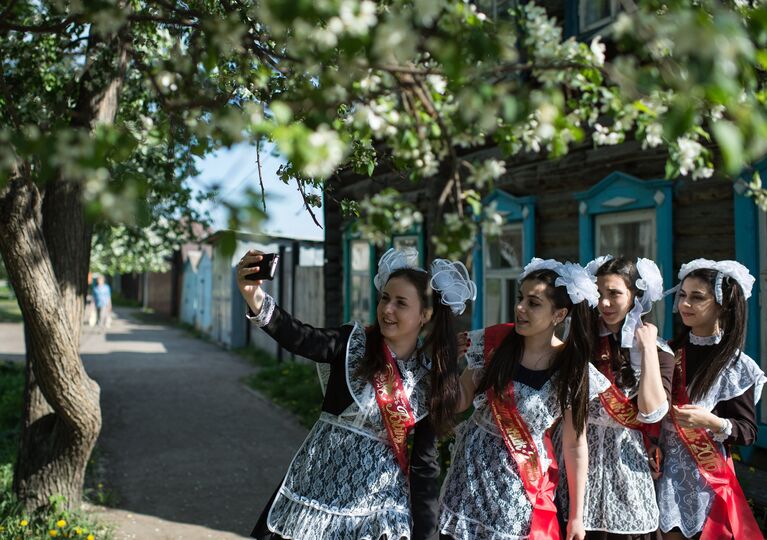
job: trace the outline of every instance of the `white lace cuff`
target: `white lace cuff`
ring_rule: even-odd
[[[249,308],[246,314],[246,318],[250,320],[255,326],[260,327],[266,326],[270,322],[276,305],[273,299],[269,294],[265,294],[265,297],[260,312],[254,315]]]
[[[723,428],[717,432],[712,432],[712,438],[716,441],[721,443],[727,440],[731,436],[733,427],[731,422],[727,419],[722,419],[724,423],[723,424]]]
[[[649,413],[645,414],[640,411],[637,412],[637,420],[642,423],[651,424],[658,422],[666,415],[669,409],[668,401],[664,401],[658,409]]]

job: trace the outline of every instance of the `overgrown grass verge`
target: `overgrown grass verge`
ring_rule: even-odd
[[[23,322],[23,318],[17,300],[14,298],[11,299],[7,298],[0,298],[0,322],[7,323],[16,323]]]
[[[0,361],[0,540],[39,540],[55,538],[77,538],[83,540],[107,540],[113,536],[106,525],[98,522],[84,512],[71,512],[66,510],[63,497],[54,497],[45,509],[32,514],[25,512],[14,497],[12,490],[13,469],[16,457],[23,400],[23,391],[24,379],[23,366],[13,363]]]
[[[264,351],[250,347],[244,347],[233,351],[248,359],[259,368],[257,372],[243,379],[246,384],[264,394],[276,404],[289,410],[297,416],[303,426],[310,428],[316,421],[319,416],[323,398],[315,365],[288,360],[280,362]]]

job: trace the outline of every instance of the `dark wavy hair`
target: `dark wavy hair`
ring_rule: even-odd
[[[522,282],[532,280],[546,283],[546,293],[556,309],[567,309],[571,319],[569,332],[563,347],[556,355],[551,369],[556,369],[554,381],[563,417],[567,408],[571,406],[575,430],[579,436],[586,428],[588,394],[588,367],[593,348],[591,336],[593,335],[591,309],[585,300],[573,305],[565,287],[555,285],[558,274],[551,270],[538,270],[527,275]],[[484,392],[491,388],[501,397],[518,368],[524,353],[524,338],[513,329],[497,348],[481,382],[476,392]],[[497,357],[502,361],[494,361]]]
[[[713,357],[704,370],[700,369],[691,381],[687,384],[691,401],[696,401],[705,395],[733,357],[739,360],[745,342],[747,322],[747,302],[740,284],[734,279],[724,275],[722,282],[722,303],[718,320],[720,328],[723,333],[721,341],[713,347]],[[711,293],[714,294],[718,271],[711,269],[698,269],[689,273],[685,278],[693,277],[701,279],[709,285]],[[673,344],[675,349],[683,347],[689,342],[690,327],[683,327],[681,333],[674,339]]]
[[[442,303],[440,292],[430,290],[429,284],[430,276],[427,272],[410,268],[393,271],[388,279],[404,278],[416,288],[422,308],[432,308],[432,315],[428,331],[419,351],[429,352],[432,365],[431,371],[429,408],[432,424],[437,434],[441,435],[447,433],[454,426],[454,413],[460,399],[457,336],[455,329],[455,317],[450,308]],[[366,348],[364,360],[355,374],[371,382],[375,374],[385,369],[386,361],[383,351],[384,339],[377,320],[366,331]]]
[[[610,275],[617,275],[621,277],[632,295],[630,310],[633,305],[633,299],[637,297],[641,298],[645,292],[635,286],[640,276],[636,264],[636,258],[631,258],[620,256],[607,261],[599,267],[595,275],[599,277]],[[635,374],[631,366],[629,357],[619,345],[616,356],[612,356],[611,367],[615,377],[615,382],[618,387],[627,388],[633,388],[637,382]],[[594,335],[595,343],[599,343],[599,324],[594,324]],[[594,310],[595,323],[599,319],[598,311]]]

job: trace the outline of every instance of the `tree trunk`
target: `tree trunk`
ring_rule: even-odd
[[[47,504],[52,495],[64,495],[71,506],[77,505],[81,500],[85,466],[100,431],[99,387],[85,373],[79,356],[78,329],[73,328],[71,315],[63,300],[42,232],[41,197],[37,185],[18,175],[0,193],[0,249],[24,318],[27,343],[27,386],[25,392],[25,406],[19,455],[14,478],[14,490],[28,509],[34,509]]]
[[[27,361],[24,416],[18,458],[14,476],[14,491],[27,509],[32,510],[48,504],[50,496],[63,495],[69,508],[80,506],[86,466],[101,429],[101,416],[98,385],[85,374],[79,354],[81,324],[87,283],[92,227],[86,222],[80,183],[58,178],[47,183],[43,197],[33,180],[20,172],[0,193],[0,248],[24,318],[27,349]],[[72,117],[72,128],[93,129],[96,125],[112,123],[116,116],[127,63],[126,31],[106,42],[102,36],[91,35],[86,69],[80,81],[80,93]]]

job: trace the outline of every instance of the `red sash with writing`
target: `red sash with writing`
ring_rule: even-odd
[[[717,540],[731,538],[738,540],[764,539],[762,534],[751,512],[744,494],[736,477],[733,464],[730,458],[725,458],[707,431],[703,429],[681,427],[672,408],[671,413],[676,431],[695,462],[699,472],[714,491],[715,497],[701,534],[701,540]],[[675,357],[676,362],[673,383],[673,403],[679,406],[689,404],[690,400],[686,388],[685,349],[677,349]]]
[[[560,540],[560,530],[557,518],[557,510],[553,500],[558,478],[558,471],[550,437],[547,431],[544,441],[551,463],[547,471],[543,473],[537,448],[525,422],[518,410],[515,399],[513,383],[510,383],[501,400],[491,388],[487,394],[494,420],[499,429],[509,453],[517,465],[527,495],[533,507],[530,534],[530,540]],[[490,361],[496,349],[513,328],[513,323],[488,327],[484,332],[485,365]]]
[[[402,472],[407,476],[409,472],[407,450],[407,438],[409,430],[415,425],[415,418],[407,396],[395,361],[389,348],[384,344],[384,353],[386,361],[385,371],[376,373],[373,378],[373,384],[376,400],[380,410],[390,443],[393,449]]]
[[[611,386],[599,395],[601,403],[611,417],[624,427],[641,431],[645,445],[649,445],[649,437],[658,435],[659,424],[647,424],[640,422],[637,418],[638,409],[635,403],[630,399],[616,386],[611,359],[612,353],[610,345],[609,336],[601,336],[596,365],[597,369],[610,381]]]

